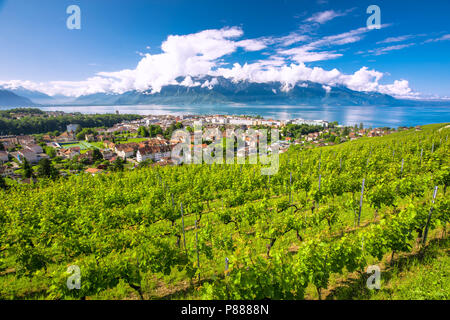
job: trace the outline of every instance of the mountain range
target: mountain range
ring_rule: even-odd
[[[208,76],[190,79],[191,86],[178,85],[165,85],[157,94],[149,91],[129,91],[122,94],[100,93],[82,96],[75,98],[63,96],[51,96],[38,91],[33,91],[20,87],[14,89],[0,90],[0,106],[10,106],[14,107],[23,106],[50,105],[128,105],[146,104],[171,105],[194,105],[231,104],[235,103],[259,105],[307,105],[311,106],[330,105],[338,106],[369,105],[409,106],[422,105],[442,105],[449,102],[437,101],[425,101],[397,99],[389,95],[376,92],[362,92],[351,90],[344,86],[325,86],[321,84],[307,81],[298,83],[288,90],[282,90],[283,84],[279,82],[258,83],[246,81],[240,81],[236,82],[222,77],[214,78]],[[186,79],[178,78],[179,83]]]
[[[20,96],[12,92],[7,90],[2,90],[0,87],[0,106],[24,107],[29,106],[35,106],[36,104],[26,97]]]

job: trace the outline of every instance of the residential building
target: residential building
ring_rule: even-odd
[[[95,140],[96,140],[94,135],[92,134],[88,134],[86,135],[85,136],[85,141],[90,142],[95,142]]]
[[[57,155],[63,158],[66,158],[73,159],[75,156],[80,155],[81,150],[80,147],[73,147],[66,149],[62,149],[58,150]]]
[[[17,138],[19,144],[23,146],[24,145],[35,144],[35,138],[32,136],[21,136]]]
[[[64,143],[76,141],[76,138],[74,133],[72,132],[65,132],[56,138],[56,141],[59,143]]]
[[[94,176],[97,174],[101,173],[103,170],[95,168],[89,168],[85,170],[85,172],[90,174]]]
[[[131,157],[133,157],[136,151],[139,147],[140,146],[136,143],[128,143],[124,144],[119,144],[115,146],[115,153],[120,157],[123,159]]]
[[[20,163],[21,163],[25,160],[22,159],[26,159],[26,160],[31,163],[35,163],[39,161],[38,155],[34,152],[30,150],[24,149],[17,152],[17,158]]]
[[[113,158],[115,155],[115,154],[112,150],[106,149],[107,150],[102,150],[101,152],[103,156],[103,157],[105,160],[109,160]]]
[[[320,120],[310,120],[300,119],[296,119],[292,121],[292,124],[301,125],[301,124],[314,125],[320,125],[324,127],[328,127],[328,121]]]
[[[80,126],[79,124],[69,124],[68,126],[67,124],[67,129],[66,131],[70,133],[75,133],[76,131]]]
[[[4,151],[0,151],[0,163],[8,162],[9,161],[9,157],[8,152]]]
[[[35,153],[40,154],[38,153],[42,153],[44,152],[41,146],[36,144],[28,144],[24,146],[24,148],[29,150]]]
[[[140,147],[137,152],[136,159],[139,163],[140,162],[150,159],[156,162],[164,158],[167,158],[171,156],[171,148],[169,144],[159,144],[157,145],[147,145],[143,147]]]

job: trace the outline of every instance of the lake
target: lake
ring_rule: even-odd
[[[431,107],[429,106],[422,107],[418,106],[411,107],[399,106],[322,106],[262,105],[215,105],[205,106],[201,105],[181,106],[141,105],[113,106],[57,106],[39,107],[45,111],[53,111],[78,112],[91,114],[94,113],[112,113],[116,112],[145,115],[161,115],[168,114],[172,115],[193,114],[220,114],[259,115],[265,118],[270,118],[282,120],[301,118],[309,120],[326,120],[330,122],[337,121],[341,124],[346,125],[353,125],[363,122],[366,127],[381,127],[385,126],[390,127],[424,125],[424,124],[450,122],[450,102],[448,106]]]

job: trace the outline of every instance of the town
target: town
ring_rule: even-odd
[[[190,132],[192,141],[194,141],[193,124],[201,121],[203,129],[219,128],[225,137],[225,130],[230,129],[263,129],[278,128],[281,136],[278,142],[280,153],[286,152],[291,145],[300,145],[305,148],[319,147],[342,143],[364,137],[382,136],[405,128],[363,128],[363,124],[352,126],[345,126],[321,120],[306,120],[302,119],[282,120],[264,119],[258,116],[206,115],[163,115],[161,116],[144,116],[139,119],[122,121],[108,128],[84,128],[75,123],[68,124],[64,133],[50,132],[43,134],[15,135],[0,136],[0,174],[3,178],[20,183],[31,183],[36,181],[38,177],[54,178],[58,176],[85,173],[94,175],[110,171],[131,170],[146,166],[163,166],[175,164],[171,157],[171,150],[182,141],[170,138],[175,130],[185,128]],[[14,115],[17,119],[29,116],[26,112],[19,112]],[[55,117],[65,114],[52,112],[48,114]],[[210,142],[206,141],[201,144],[202,149],[206,148]],[[248,152],[249,145],[247,140],[243,151]]]

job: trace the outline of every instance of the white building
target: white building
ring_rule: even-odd
[[[254,121],[249,119],[239,119],[233,118],[229,120],[229,123],[233,125],[241,125],[252,126],[254,123]]]
[[[120,145],[116,145],[115,150],[116,154],[123,159],[133,157],[135,149],[132,147],[126,145],[122,145],[118,144]]]
[[[319,125],[324,127],[328,127],[328,121],[320,120],[310,120],[300,119],[296,119],[291,122],[294,124],[299,125],[303,124],[312,125]]]
[[[65,131],[70,132],[74,132],[81,126],[78,124],[70,124],[68,125],[67,126],[67,130]]]
[[[139,148],[137,152],[136,159],[139,163],[140,162],[150,159],[156,162],[164,158],[172,156],[171,155],[171,147],[168,145],[160,144],[162,145],[155,145],[147,146]]]

